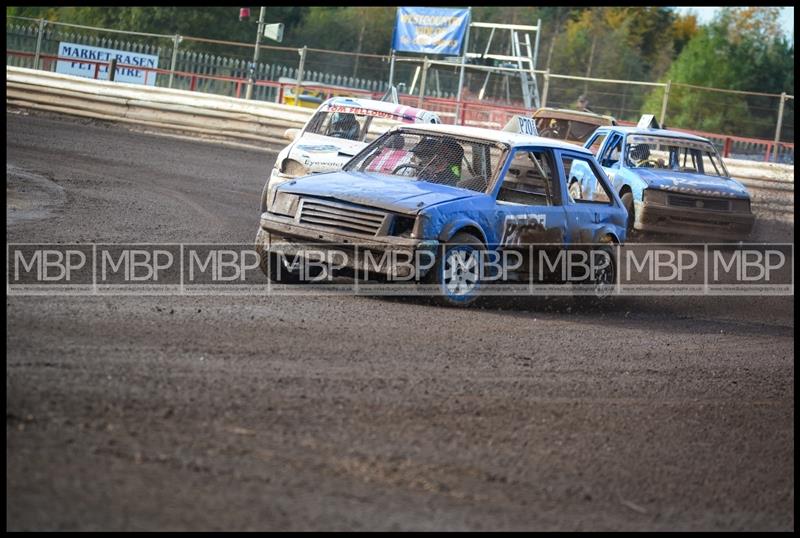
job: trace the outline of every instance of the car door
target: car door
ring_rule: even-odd
[[[559,150],[556,154],[560,177],[564,178],[561,188],[564,193],[564,205],[567,226],[566,237],[568,244],[579,244],[594,243],[609,230],[619,226],[617,210],[621,204],[594,158],[587,154],[566,150]],[[584,186],[580,193],[566,187],[574,181],[578,181]]]
[[[500,238],[498,247],[502,249],[523,249],[526,244],[564,244],[567,232],[566,216],[562,202],[562,194],[558,186],[558,169],[552,149],[536,147],[514,148],[508,159],[508,163],[494,189],[496,214],[495,227],[496,237]]]
[[[595,155],[597,161],[603,169],[611,184],[615,192],[619,192],[623,183],[622,176],[619,174],[622,162],[623,148],[623,136],[621,133],[612,131],[606,138],[605,142]]]

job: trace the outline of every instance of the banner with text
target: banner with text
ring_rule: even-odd
[[[65,42],[60,42],[58,56],[75,58],[71,61],[61,59],[57,60],[56,73],[108,80],[108,64],[99,64],[95,62],[107,62],[116,57],[117,63],[115,81],[122,82],[155,86],[156,80],[156,72],[140,68],[154,69],[158,67],[158,56],[154,55],[103,48]],[[79,60],[88,60],[95,63],[86,63]]]
[[[415,7],[398,7],[393,43],[393,48],[398,51],[448,55],[459,55],[470,21],[470,9],[458,9]]]

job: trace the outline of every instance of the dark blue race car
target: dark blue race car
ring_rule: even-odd
[[[313,244],[333,250],[350,245],[373,258],[386,253],[401,253],[419,261],[418,253],[430,253],[431,263],[382,268],[385,277],[408,276],[409,272],[424,283],[435,284],[446,304],[467,304],[477,296],[482,284],[478,255],[514,250],[527,251],[527,245],[547,245],[562,248],[591,244],[598,245],[619,244],[625,240],[627,212],[591,153],[579,146],[530,135],[476,128],[444,125],[398,126],[380,137],[347,163],[342,171],[308,176],[284,183],[269,191],[256,240],[256,250],[262,255],[262,269],[273,282],[292,283],[302,279],[285,264],[287,250]],[[587,188],[586,196],[575,198],[570,195],[567,178],[579,172]],[[355,270],[364,269],[355,257],[340,265]],[[530,278],[530,273],[520,272],[515,276],[523,280]]]

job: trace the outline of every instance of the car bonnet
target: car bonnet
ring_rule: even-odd
[[[695,194],[741,198],[749,196],[746,188],[737,181],[723,177],[712,176],[696,173],[687,173],[668,170],[639,169],[633,171],[652,188]]]
[[[477,197],[487,195],[464,189],[420,181],[409,180],[381,174],[342,171],[303,177],[280,185],[279,191],[304,196],[334,199],[406,214],[415,214],[430,206],[446,202]]]

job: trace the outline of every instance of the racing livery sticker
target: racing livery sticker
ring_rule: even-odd
[[[311,153],[325,153],[338,152],[340,148],[334,145],[298,145],[296,149],[301,150]]]
[[[507,246],[521,245],[527,243],[525,238],[538,235],[546,229],[546,215],[542,214],[521,214],[519,215],[507,215],[504,220],[504,229],[501,244]]]

